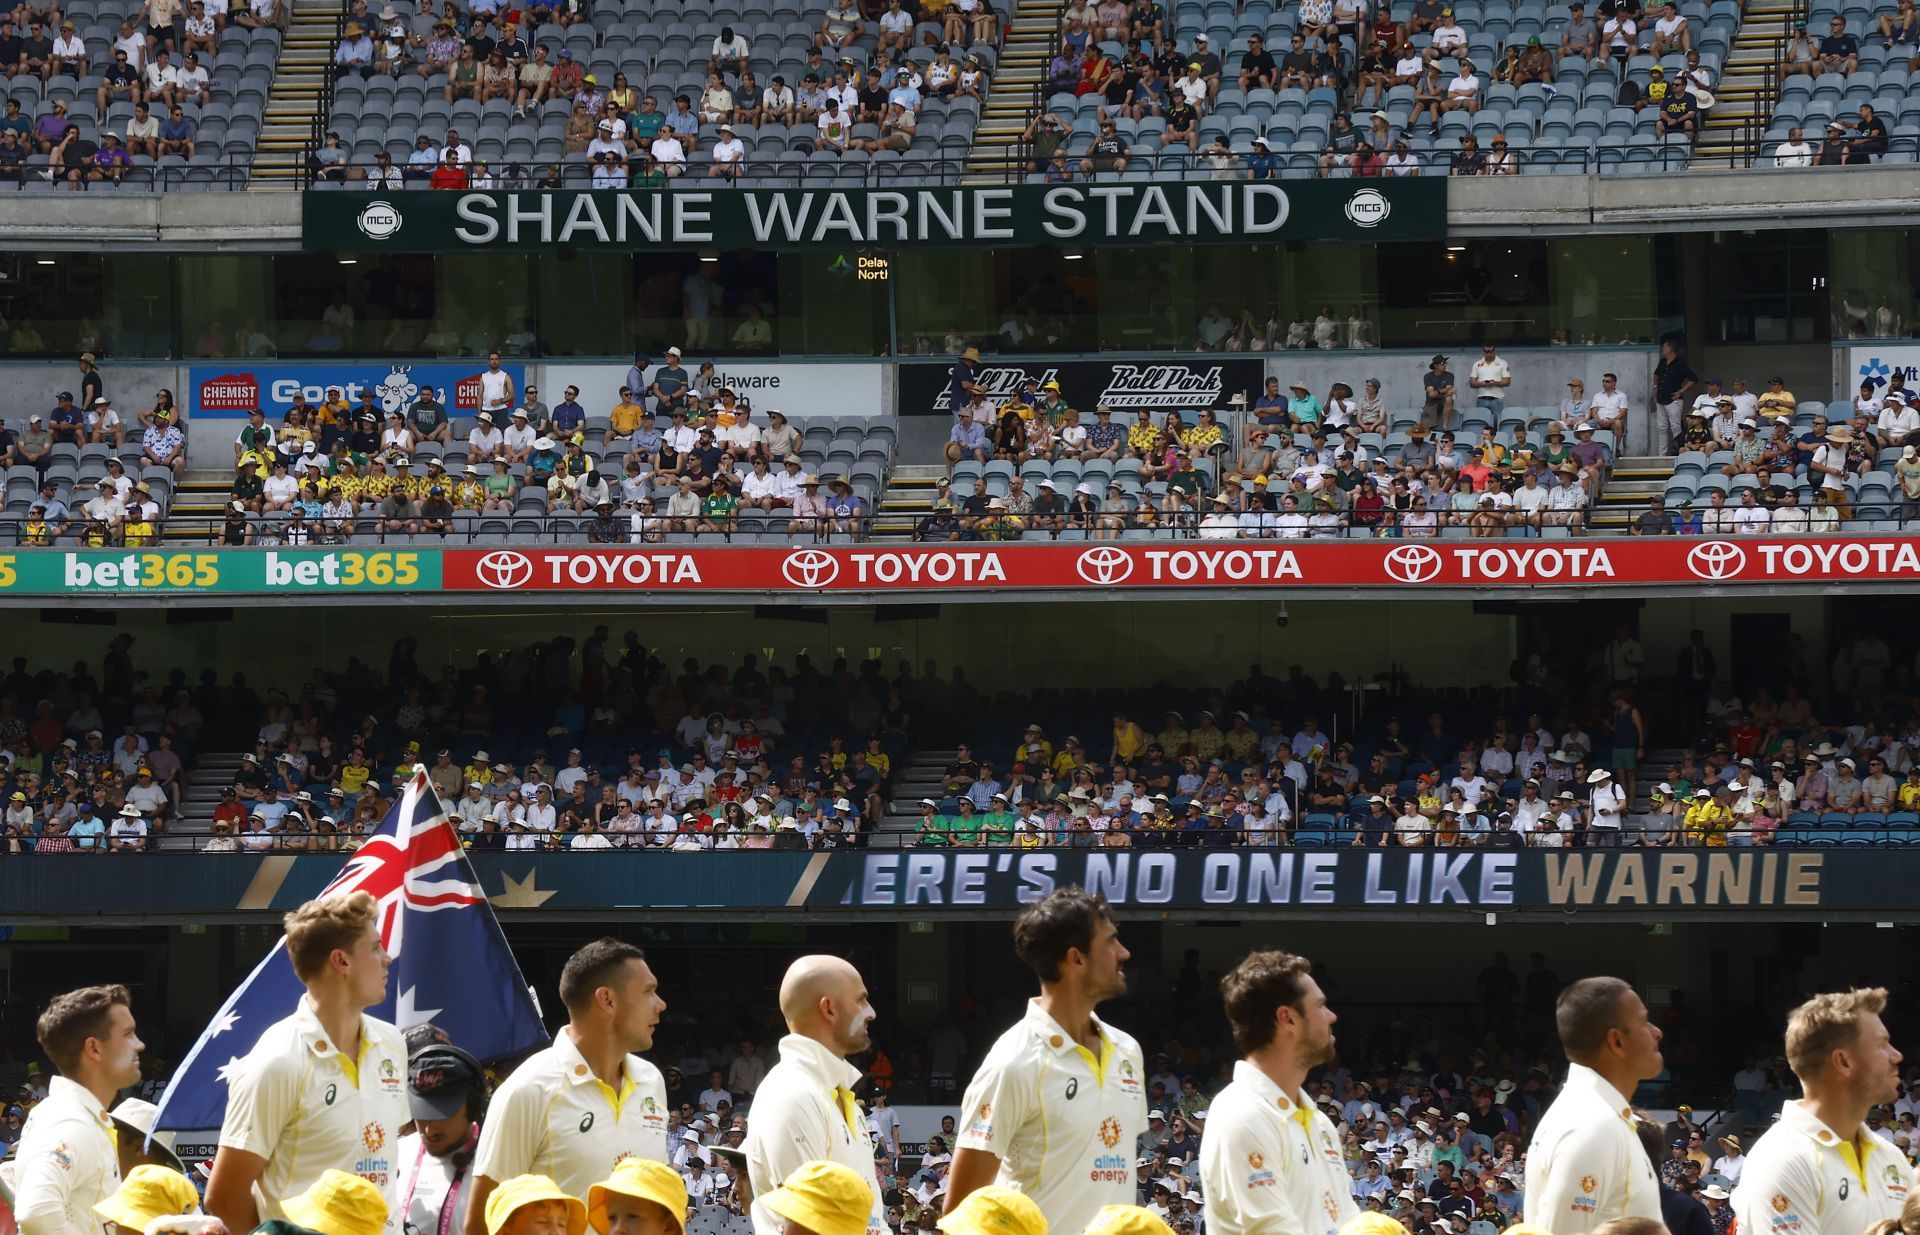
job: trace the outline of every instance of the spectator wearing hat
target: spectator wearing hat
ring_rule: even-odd
[[[157,1221],[164,1224],[165,1218],[200,1215],[199,1194],[193,1183],[181,1171],[176,1157],[173,1166],[143,1164],[130,1168],[113,1194],[93,1207],[93,1214],[103,1222],[109,1235],[139,1235]]]
[[[1446,367],[1448,358],[1442,354],[1436,354],[1431,359],[1428,372],[1423,377],[1424,399],[1421,420],[1422,427],[1445,429],[1449,426],[1455,407],[1455,377]]]
[[[470,1192],[470,1170],[487,1101],[487,1078],[477,1059],[451,1044],[434,1044],[412,1051],[406,1068],[413,1129],[400,1139],[396,1156],[400,1178],[399,1191],[407,1207],[400,1219],[404,1228],[426,1235],[464,1230]]]
[[[689,1198],[687,1188],[679,1173],[663,1163],[638,1158],[625,1160],[606,1179],[592,1185],[587,1194],[587,1225],[598,1235],[684,1235]]]

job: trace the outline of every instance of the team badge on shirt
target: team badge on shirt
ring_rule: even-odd
[[[62,1170],[71,1171],[73,1164],[73,1155],[64,1141],[55,1145],[50,1151],[50,1155]]]
[[[1264,1165],[1264,1156],[1256,1150],[1248,1154],[1248,1164],[1250,1168],[1256,1171],[1261,1170]]]
[[[969,1135],[981,1137],[991,1137],[993,1133],[993,1126],[991,1122],[992,1106],[988,1103],[982,1103],[970,1124],[968,1130]]]
[[[383,1059],[380,1064],[380,1081],[383,1089],[387,1092],[397,1092],[401,1084],[401,1079],[393,1059]]]
[[[1789,1199],[1783,1194],[1776,1194],[1771,1200],[1771,1206],[1778,1213],[1784,1214],[1787,1210],[1790,1204]]]
[[[1570,1200],[1569,1207],[1575,1213],[1591,1214],[1597,1210],[1597,1176],[1585,1175],[1579,1180],[1579,1192]]]

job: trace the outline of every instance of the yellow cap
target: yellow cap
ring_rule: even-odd
[[[1046,1235],[1048,1224],[1044,1214],[1029,1197],[1013,1188],[997,1185],[991,1185],[974,1190],[937,1223],[938,1229],[951,1235]]]
[[[281,1208],[287,1219],[297,1225],[328,1235],[382,1235],[388,1212],[386,1200],[378,1188],[364,1178],[335,1169],[327,1169],[304,1193],[283,1202]]]
[[[802,1164],[790,1175],[782,1186],[760,1198],[760,1202],[771,1212],[805,1227],[816,1235],[864,1235],[871,1217],[874,1200],[872,1185],[848,1167],[831,1161],[817,1160]]]
[[[103,1220],[140,1231],[156,1217],[197,1213],[199,1196],[192,1182],[183,1174],[161,1166],[143,1164],[133,1168],[114,1193],[94,1206],[94,1213]]]
[[[647,1159],[632,1158],[620,1163],[610,1178],[590,1186],[587,1199],[587,1223],[599,1235],[608,1235],[607,1203],[610,1193],[656,1203],[666,1209],[677,1227],[684,1235],[688,1196],[684,1181],[678,1173],[663,1163]]]
[[[1082,1235],[1172,1235],[1171,1229],[1166,1222],[1145,1208],[1134,1205],[1108,1205],[1099,1210]]]
[[[487,1199],[485,1218],[488,1235],[499,1235],[515,1211],[528,1204],[553,1201],[565,1202],[568,1212],[568,1235],[584,1235],[587,1221],[586,1206],[580,1199],[568,1195],[549,1177],[542,1175],[520,1175],[502,1182]]]
[[[1382,1213],[1365,1212],[1359,1214],[1342,1225],[1338,1235],[1408,1235],[1407,1228],[1397,1220]]]

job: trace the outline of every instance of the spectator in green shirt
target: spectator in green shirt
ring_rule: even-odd
[[[697,531],[702,533],[711,532],[729,534],[737,529],[738,500],[724,478],[716,478],[711,489],[701,504],[701,516]]]

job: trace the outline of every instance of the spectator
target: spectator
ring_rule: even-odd
[[[1843,19],[1836,15],[1829,23],[1829,33],[1821,40],[1818,57],[1811,75],[1817,78],[1826,73],[1838,73],[1844,76],[1850,76],[1857,70],[1859,61],[1859,41],[1846,31]]]

